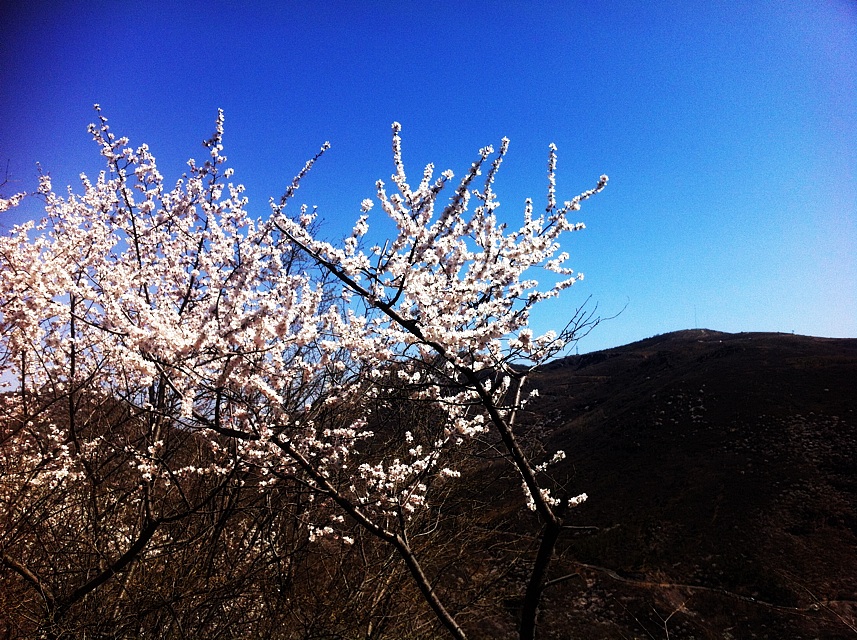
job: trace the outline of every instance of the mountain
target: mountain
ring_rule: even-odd
[[[662,335],[614,349],[558,360],[532,376],[539,393],[526,423],[536,430],[548,453],[561,448],[568,456],[553,474],[568,483],[570,494],[586,492],[590,498],[573,512],[574,528],[560,545],[550,579],[558,581],[547,590],[540,625],[542,638],[856,638],[857,630],[857,339],[828,339],[769,333],[728,334],[707,330],[691,330]]]

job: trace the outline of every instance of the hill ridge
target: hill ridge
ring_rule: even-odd
[[[643,629],[653,637],[663,637],[664,619],[673,613],[670,638],[854,637],[857,626],[857,497],[857,339],[816,337],[767,332],[730,334],[701,328],[664,334],[607,350],[562,358],[530,376],[540,395],[528,418],[548,454],[560,448],[569,456],[554,474],[566,482],[571,495],[586,492],[591,498],[575,511],[575,522],[600,533],[570,537],[559,556],[577,559],[562,568],[582,575],[587,586],[567,587],[587,613],[570,613],[572,622],[553,638],[575,629],[578,637],[632,637]],[[609,572],[645,583],[674,585],[660,589],[616,581]],[[563,610],[564,591],[554,594],[556,608]],[[717,590],[737,595],[743,601],[716,595]]]

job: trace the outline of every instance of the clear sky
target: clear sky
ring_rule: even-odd
[[[589,295],[605,316],[625,311],[580,342],[580,352],[615,346],[656,334],[695,326],[725,331],[776,331],[835,337],[857,337],[857,3],[850,0],[740,1],[534,1],[378,2],[29,2],[0,8],[0,157],[10,168],[4,194],[35,188],[38,161],[59,188],[101,168],[97,149],[87,135],[93,103],[100,103],[115,132],[150,146],[169,182],[180,176],[187,158],[204,156],[200,142],[211,134],[218,107],[226,112],[225,152],[259,216],[326,139],[332,148],[298,191],[297,201],[318,204],[330,237],[346,233],[359,213],[360,200],[373,195],[375,179],[391,176],[390,122],[402,122],[406,165],[416,180],[427,161],[462,175],[482,146],[510,137],[510,152],[496,183],[503,217],[510,222],[519,220],[525,196],[544,203],[548,143],[559,146],[558,197],[564,200],[593,185],[603,172],[611,176],[608,188],[579,212],[588,230],[569,239],[570,264],[587,278],[535,319],[536,329],[558,326]],[[0,219],[0,229],[40,212],[35,201]]]

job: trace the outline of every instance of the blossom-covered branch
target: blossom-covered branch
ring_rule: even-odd
[[[240,480],[265,493],[287,485],[309,494],[298,515],[308,542],[332,537],[347,545],[355,541],[347,527],[356,526],[396,550],[437,618],[455,638],[465,633],[441,601],[410,542],[433,503],[432,491],[461,477],[455,453],[478,438],[494,438],[523,480],[522,502],[537,512],[545,528],[528,595],[532,627],[544,574],[567,508],[584,501],[545,481],[545,466],[531,462],[514,429],[527,367],[538,366],[563,349],[584,325],[572,321],[563,331],[535,335],[529,325],[532,308],[581,280],[559,243],[564,235],[585,228],[568,217],[608,182],[603,175],[590,190],[556,206],[556,147],[550,147],[548,205],[538,217],[527,200],[520,225],[511,231],[498,218],[494,184],[510,143],[484,147],[455,187],[451,170],[436,176],[429,164],[415,189],[407,182],[399,123],[393,123],[393,193],[379,180],[374,200],[364,199],[351,235],[338,245],[319,236],[314,209],[289,209],[300,183],[329,144],[303,167],[265,218],[252,218],[243,186],[234,183],[223,153],[224,117],[220,111],[204,162],[189,161],[187,174],[168,186],[150,149],[114,135],[99,107],[90,132],[108,166],[96,178],[81,175],[81,193],[56,194],[47,175],[40,180],[46,215],[42,222],[19,225],[0,241],[0,378],[3,382],[0,503],[8,515],[6,529],[63,528],[62,515],[79,508],[90,520],[92,550],[103,558],[97,580],[81,577],[78,584],[48,584],[26,559],[27,545],[3,542],[4,563],[43,594],[44,619],[56,625],[79,600],[167,542],[164,524],[190,518]],[[415,406],[430,417],[396,437],[384,417],[397,402]],[[383,243],[370,244],[369,214],[376,203],[398,230]],[[121,508],[105,508],[110,482],[123,486]],[[556,283],[541,288],[534,275],[544,270],[560,276]],[[16,207],[23,195],[0,201],[0,208]]]

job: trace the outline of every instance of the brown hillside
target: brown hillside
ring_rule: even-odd
[[[599,528],[569,533],[551,578],[580,574],[548,589],[542,620],[542,637],[638,638],[857,638],[857,341],[762,333],[726,334],[702,329],[658,336],[616,349],[558,360],[533,378],[541,393],[531,417],[549,451],[563,448],[569,456],[556,474],[568,480],[570,493],[587,492],[590,499],[574,513],[577,524]]]

